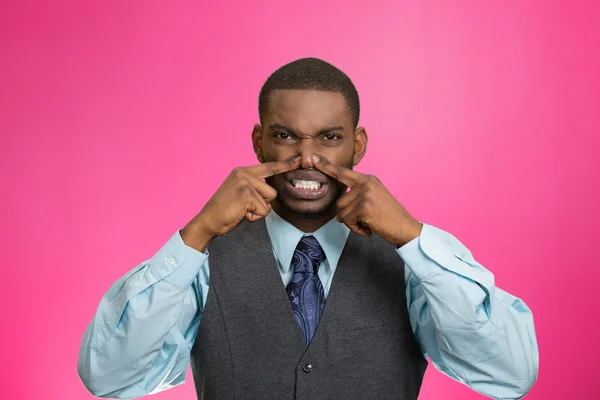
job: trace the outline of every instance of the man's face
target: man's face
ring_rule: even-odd
[[[271,93],[268,109],[263,118],[263,127],[257,126],[253,133],[254,149],[262,162],[287,160],[299,155],[302,159],[300,169],[268,178],[266,182],[277,190],[278,196],[276,201],[289,210],[296,214],[309,216],[320,215],[335,208],[335,202],[348,189],[343,184],[314,169],[311,156],[316,153],[324,157],[332,164],[352,168],[363,156],[366,145],[366,134],[361,127],[355,132],[351,115],[341,94],[332,92],[293,90],[278,90]]]

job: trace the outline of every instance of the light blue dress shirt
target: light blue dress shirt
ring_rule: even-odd
[[[414,334],[423,352],[435,367],[452,378],[491,398],[500,399],[518,399],[525,395],[536,381],[539,358],[531,311],[523,301],[494,286],[494,276],[473,258],[470,251],[451,234],[424,223],[421,235],[396,251],[408,267],[405,271],[407,302]],[[177,231],[153,258],[140,264],[112,285],[102,299],[95,315],[85,332],[81,345],[78,366],[79,376],[92,395],[108,398],[134,398],[165,390],[185,382],[191,349],[197,333],[209,289],[209,251],[202,253],[185,245]],[[273,211],[266,217],[266,225],[284,285],[292,279],[291,260],[297,244],[304,233],[285,221]],[[340,256],[349,234],[346,226],[333,219],[312,234],[322,246],[327,257],[318,270],[327,297]]]

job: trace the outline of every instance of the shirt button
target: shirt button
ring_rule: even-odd
[[[305,373],[310,373],[312,371],[313,367],[311,363],[305,363],[302,368]]]
[[[169,265],[173,265],[175,263],[175,259],[171,257],[170,257],[167,262],[168,262]]]

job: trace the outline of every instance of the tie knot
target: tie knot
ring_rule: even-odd
[[[316,238],[312,236],[304,236],[298,244],[294,256],[294,272],[308,272],[310,271],[316,274],[320,265],[325,258],[325,254],[321,246]]]

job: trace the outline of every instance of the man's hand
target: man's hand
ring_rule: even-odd
[[[300,166],[300,156],[286,161],[268,162],[248,167],[241,167],[235,168],[217,191],[207,203],[202,210],[181,232],[182,238],[186,244],[200,251],[204,251],[207,245],[217,236],[223,235],[235,229],[244,217],[251,222],[264,218],[271,210],[270,202],[278,196],[276,190],[261,180],[263,179],[278,174],[287,172],[296,169]]]
[[[396,200],[376,177],[362,174],[341,166],[333,165],[321,156],[314,154],[313,159],[313,166],[318,170],[348,186],[351,190],[340,197],[336,204],[339,210],[337,219],[345,224],[355,233],[364,236],[369,236],[374,232],[391,243],[399,247],[419,236],[423,225],[409,214],[405,208]]]

